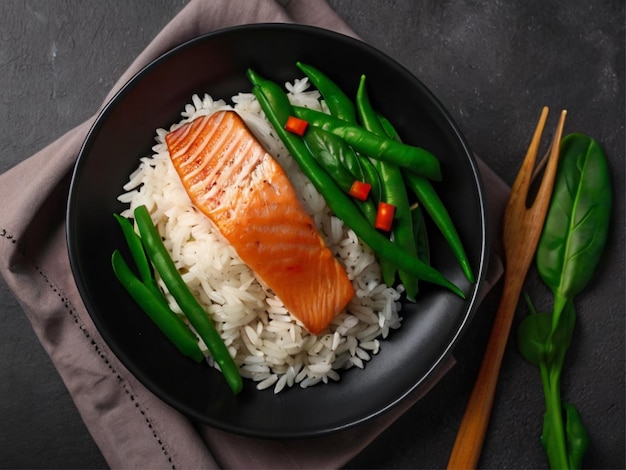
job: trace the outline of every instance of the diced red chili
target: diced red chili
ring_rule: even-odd
[[[298,135],[303,136],[308,126],[308,122],[302,119],[298,118],[294,116],[289,116],[285,125],[285,130]]]
[[[371,189],[371,184],[361,181],[355,180],[351,187],[349,194],[353,197],[361,201],[365,201],[367,198]]]
[[[391,229],[395,212],[395,206],[391,204],[384,202],[380,202],[378,206],[377,213],[375,221],[375,228],[386,231],[388,231]]]

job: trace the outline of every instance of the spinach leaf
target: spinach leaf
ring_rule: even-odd
[[[612,192],[609,169],[606,157],[599,144],[592,138],[583,134],[570,134],[561,141],[560,160],[551,201],[536,254],[536,265],[541,278],[553,293],[554,301],[552,312],[538,313],[527,297],[530,313],[519,325],[517,332],[518,349],[524,358],[540,369],[546,405],[541,440],[550,464],[551,468],[580,468],[589,439],[579,414],[573,405],[561,401],[561,376],[566,354],[572,340],[576,318],[574,297],[586,287],[593,276],[600,261],[608,236],[612,204]]]
[[[552,320],[551,313],[541,313],[537,312],[528,295],[525,295],[526,301],[531,313],[522,320],[517,329],[517,341],[518,349],[522,356],[529,362],[538,367],[545,361],[546,353],[546,349],[545,345],[550,333]]]
[[[537,249],[536,260],[538,270],[543,280],[551,289],[556,299],[558,309],[562,308],[565,299],[571,299],[587,285],[594,273],[599,262],[606,243],[612,203],[612,192],[607,161],[603,151],[597,142],[592,138],[583,134],[571,134],[563,139],[561,145],[561,158],[551,203]]]

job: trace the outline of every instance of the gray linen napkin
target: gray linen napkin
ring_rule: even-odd
[[[339,468],[358,453],[427,391],[427,387],[372,423],[325,438],[300,441],[267,441],[234,435],[204,426],[198,426],[154,396],[126,370],[99,335],[82,302],[71,273],[65,241],[65,207],[71,171],[81,144],[95,118],[95,115],[31,157],[0,176],[0,271],[24,310],[35,332],[63,380],[86,425],[110,466],[118,468]],[[120,78],[105,102],[129,79],[149,62],[176,45],[205,33],[233,25],[260,22],[294,22],[318,26],[356,36],[324,0],[297,0],[277,2],[273,0],[192,0],[154,39]],[[488,208],[495,221],[500,219],[508,188],[492,171],[479,161],[480,168],[487,193]],[[484,295],[500,277],[502,270],[498,257],[492,255]],[[431,386],[454,364],[453,357],[449,359],[431,379]],[[498,225],[493,227],[493,236],[497,241]]]

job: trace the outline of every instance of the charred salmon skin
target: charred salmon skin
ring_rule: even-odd
[[[172,162],[190,198],[196,207],[209,218],[228,242],[232,245],[243,262],[253,270],[258,279],[277,295],[292,315],[301,321],[310,334],[318,334],[326,328],[334,317],[344,309],[355,293],[344,268],[333,255],[317,231],[313,220],[303,207],[290,181],[282,168],[250,131],[241,117],[234,111],[219,111],[208,116],[199,117],[166,135],[166,141]]]

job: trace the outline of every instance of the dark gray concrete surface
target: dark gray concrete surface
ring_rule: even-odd
[[[569,109],[567,132],[582,131],[598,139],[607,153],[614,176],[615,210],[608,250],[595,280],[577,300],[578,324],[563,380],[563,394],[579,408],[592,440],[584,462],[584,468],[625,468],[624,351],[624,100],[624,0],[483,0],[331,0],[331,4],[364,39],[396,59],[422,80],[441,100],[465,133],[470,145],[509,185],[513,181],[542,105]],[[0,5],[0,172],[23,160],[92,114],[123,70],[184,4],[185,0],[1,0]],[[0,280],[0,468],[106,468],[106,464],[82,422],[64,386],[4,282]],[[347,466],[351,468],[444,468],[480,362],[499,293],[498,287],[484,304],[456,352],[458,364],[428,395]],[[544,407],[539,376],[510,343],[505,357],[488,435],[479,464],[480,468],[548,468],[538,439]],[[549,296],[533,271],[526,286],[540,305],[549,305]],[[526,313],[520,306],[515,323]]]

